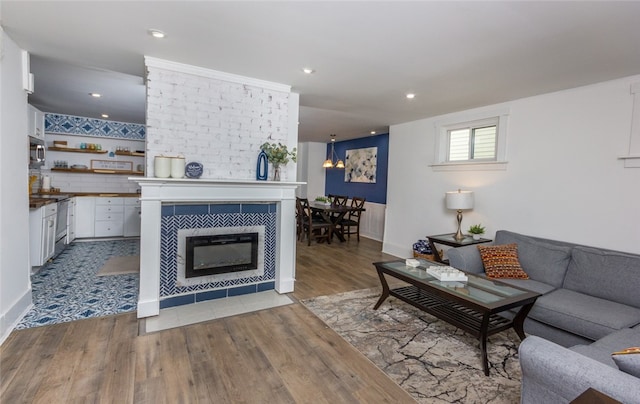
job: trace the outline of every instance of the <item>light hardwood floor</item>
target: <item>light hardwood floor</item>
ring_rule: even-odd
[[[415,401],[361,354],[296,301],[290,305],[139,336],[135,313],[14,331],[0,348],[0,403],[11,403],[190,403],[410,403]],[[379,282],[372,262],[394,258],[380,253],[381,243],[362,238],[359,243],[352,239],[349,243],[322,244],[298,242],[296,291],[290,295],[295,300],[378,286]]]

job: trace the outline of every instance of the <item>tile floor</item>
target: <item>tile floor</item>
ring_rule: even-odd
[[[293,303],[293,302],[288,296],[279,294],[273,290],[262,292],[206,301],[193,304],[173,307],[160,310],[160,315],[152,317],[146,319],[142,329],[146,332],[153,332],[187,325],[210,320],[276,307]]]
[[[34,306],[15,328],[22,329],[133,311],[137,309],[139,274],[126,274],[97,277],[97,273],[111,256],[127,256],[139,254],[139,239],[120,239],[114,240],[74,242],[54,260],[46,264],[36,273],[31,276]],[[288,296],[270,290],[263,292],[162,309],[160,315],[146,319],[143,328],[147,333],[269,308],[294,303]]]
[[[122,313],[136,310],[138,297],[139,274],[127,274],[97,277],[96,274],[108,259],[113,256],[139,255],[139,239],[112,240],[81,242],[73,242],[55,259],[41,267],[39,271],[31,276],[32,286],[32,295],[34,306],[15,328],[21,329],[72,321],[82,319]]]

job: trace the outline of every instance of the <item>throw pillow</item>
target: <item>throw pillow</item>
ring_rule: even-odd
[[[631,375],[635,376],[640,378],[640,347],[632,347],[621,351],[615,352],[612,354],[612,358],[620,370]]]
[[[488,246],[477,245],[478,247],[487,277],[492,278],[505,278],[528,279],[528,275],[522,268],[519,262],[516,243],[502,245]]]

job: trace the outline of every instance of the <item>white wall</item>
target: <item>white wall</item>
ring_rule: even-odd
[[[497,230],[506,229],[532,235],[636,253],[640,253],[640,168],[624,168],[624,162],[616,157],[628,154],[633,104],[629,86],[640,81],[640,75],[622,79],[524,99],[487,107],[482,110],[509,109],[507,140],[507,171],[462,171],[450,172],[434,171],[429,165],[434,161],[435,123],[478,111],[468,111],[391,126],[390,135],[389,179],[384,244],[383,251],[400,256],[410,256],[412,243],[426,235],[455,232],[456,227],[455,213],[444,208],[444,193],[460,188],[475,191],[475,208],[464,214],[463,225],[464,231],[472,224],[481,223],[486,226],[490,238]]]
[[[20,318],[24,315],[31,305],[31,293],[29,254],[28,161],[27,116],[27,95],[22,89],[21,68],[21,51],[13,41],[0,29],[0,123],[0,306],[0,343],[6,338]]]
[[[284,143],[290,150],[297,146],[298,94],[290,92],[290,86],[230,74],[188,65],[146,57],[145,61],[147,68],[147,133],[146,138],[147,176],[154,176],[154,157],[159,155],[170,156],[184,155],[187,161],[198,161],[204,165],[203,179],[224,179],[255,180],[258,154],[263,143]],[[282,168],[282,181],[295,181],[296,164],[291,162]]]
[[[313,199],[318,196],[324,195],[325,185],[325,168],[322,167],[322,164],[326,158],[326,144],[315,142],[298,143],[298,172],[297,180],[303,182],[307,182],[308,185],[300,186],[295,194],[299,197]]]

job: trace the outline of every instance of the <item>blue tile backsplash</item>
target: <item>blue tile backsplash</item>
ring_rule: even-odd
[[[160,307],[164,308],[219,298],[274,289],[275,284],[277,204],[252,204],[187,204],[163,205],[161,220]],[[177,285],[177,278],[178,272],[177,257],[178,229],[191,229],[221,227],[235,227],[238,226],[265,226],[264,265],[264,275],[186,286]]]
[[[145,125],[131,123],[127,123],[91,118],[60,114],[45,113],[45,132],[50,133],[99,137],[118,138],[133,140],[145,140],[146,133],[146,129]]]

